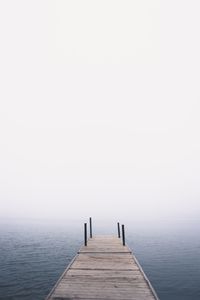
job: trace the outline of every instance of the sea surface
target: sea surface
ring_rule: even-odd
[[[73,223],[53,224],[37,221],[33,222],[0,222],[0,300],[41,300],[45,298],[51,289],[82,244],[83,240],[82,224]],[[199,230],[200,226],[195,224],[187,226],[188,225],[174,227],[150,226],[150,224],[143,224],[143,227],[130,225],[126,228],[126,239],[129,246],[133,251],[144,271],[148,277],[161,300],[200,300],[200,234]],[[94,228],[95,233],[114,233],[116,228],[109,225],[108,227],[96,226],[99,228]]]

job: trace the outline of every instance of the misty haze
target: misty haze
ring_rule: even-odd
[[[200,141],[199,137],[200,121],[199,114],[200,108],[199,71],[200,67],[199,14],[200,5],[198,1],[120,0],[94,1],[90,0],[4,1],[0,4],[1,40],[1,94],[0,125],[1,130],[0,147],[0,263],[2,267],[0,274],[0,300],[17,299],[43,299],[82,244],[83,236],[83,224],[92,215],[96,233],[113,233],[118,220],[126,225],[127,239],[130,246],[135,252],[161,300],[197,300],[200,296],[199,282],[200,270],[198,263],[200,252],[199,228],[200,204]],[[27,274],[31,269],[36,275],[29,278]],[[51,278],[47,284],[45,273]]]

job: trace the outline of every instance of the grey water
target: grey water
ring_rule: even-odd
[[[5,222],[1,222],[0,227],[0,300],[41,300],[45,298],[82,244],[83,240],[82,224],[75,223],[57,224],[50,224],[43,222],[17,222],[11,223]],[[126,226],[126,239],[129,246],[133,251],[144,271],[148,277],[161,300],[200,300],[200,241],[199,230],[200,226],[195,223],[191,226],[163,227],[150,226],[150,224],[143,225],[143,227],[130,225]],[[95,229],[97,233],[115,233],[115,226],[106,227],[104,223],[104,227],[99,226]]]

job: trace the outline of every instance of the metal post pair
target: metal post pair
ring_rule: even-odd
[[[125,228],[123,224],[122,226],[122,240],[123,246],[125,246]],[[118,221],[117,225],[118,229],[118,238],[120,238],[121,237],[120,230],[120,224]]]
[[[84,223],[84,245],[87,246],[87,223]],[[92,238],[92,219],[90,216],[89,220],[90,228],[90,238]]]

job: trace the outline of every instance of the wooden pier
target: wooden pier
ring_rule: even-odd
[[[46,300],[73,300],[77,299],[82,300],[133,300],[159,300],[149,281],[145,275],[135,257],[127,246],[124,246],[120,238],[113,236],[95,236],[86,241],[87,246],[82,246],[78,253],[58,281],[53,289],[47,297]]]

